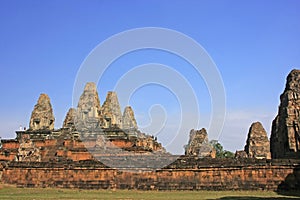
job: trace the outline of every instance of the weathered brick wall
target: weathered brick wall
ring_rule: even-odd
[[[94,159],[92,155],[101,156],[108,154],[108,152],[94,152],[92,154],[87,151],[93,149],[96,145],[96,140],[93,139],[82,142],[78,140],[68,139],[56,140],[58,139],[34,139],[32,141],[34,147],[38,149],[41,157],[41,161],[56,160],[70,160],[77,161]],[[16,160],[16,156],[19,150],[20,144],[18,140],[2,140],[2,148],[0,148],[0,161],[12,161]],[[117,139],[107,142],[106,147],[114,149],[117,147],[125,149],[129,152],[124,151],[121,156],[128,154],[132,155],[134,151],[138,151],[142,149],[134,146],[134,141],[133,141],[121,139]],[[161,147],[153,146],[153,149],[156,150]],[[159,145],[158,142],[154,144]]]
[[[12,162],[2,168],[2,183],[15,184],[21,187],[49,187],[72,188],[103,189],[130,189],[153,190],[229,190],[237,189],[242,190],[255,190],[259,189],[268,190],[275,190],[286,181],[287,177],[293,175],[297,179],[294,174],[299,174],[299,170],[298,163],[293,163],[286,161],[256,165],[248,165],[210,166],[196,167],[188,169],[180,169],[170,168],[160,169],[153,171],[144,171],[141,169],[135,169],[140,171],[131,172],[127,170],[122,171],[109,168],[100,163],[91,162],[46,163],[22,163]]]
[[[4,140],[0,141],[2,142],[2,148],[5,149],[15,149],[19,148],[19,144],[20,145],[18,141],[16,140]]]
[[[0,160],[3,161],[13,161],[15,158],[17,154],[17,150],[13,151],[0,151]]]

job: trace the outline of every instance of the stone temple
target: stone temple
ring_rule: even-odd
[[[35,106],[33,111],[32,112],[30,120],[29,129],[30,131],[43,130],[53,130],[54,128],[54,123],[55,119],[53,113],[52,107],[50,101],[50,99],[47,94],[41,94],[36,105]]]
[[[269,159],[271,158],[270,147],[270,143],[267,134],[265,130],[260,122],[254,122],[251,126],[248,133],[248,137],[244,149],[248,156],[248,157],[253,158],[258,158],[262,159],[264,158]]]
[[[280,97],[280,103],[277,116],[273,121],[272,125],[271,142],[271,152],[273,158],[287,158],[285,157],[294,158],[300,158],[300,96],[300,70],[292,70],[289,74],[287,78],[285,89],[283,93]]]
[[[45,94],[41,94],[32,112],[28,129],[16,131],[16,139],[2,139],[0,147],[0,179],[2,183],[14,184],[20,187],[49,187],[99,189],[129,189],[152,190],[275,190],[300,190],[300,131],[300,70],[292,70],[288,76],[285,89],[280,98],[278,113],[273,122],[270,141],[267,133],[260,122],[253,123],[249,130],[244,150],[236,152],[236,158],[216,158],[216,150],[208,140],[208,134],[204,128],[199,130],[191,129],[188,143],[185,147],[185,155],[172,155],[152,136],[141,132],[138,127],[133,110],[130,106],[125,107],[122,113],[116,92],[108,92],[105,102],[101,105],[95,83],[87,83],[76,108],[70,108],[67,113],[62,127],[58,129],[54,128],[55,119],[49,96]]]
[[[20,130],[16,132],[17,136],[16,139],[1,141],[5,151],[0,158],[2,160],[31,161],[57,161],[70,160],[74,161],[87,160],[92,160],[98,156],[109,155],[118,153],[119,156],[130,154],[132,152],[143,154],[157,153],[160,154],[168,154],[162,145],[154,139],[154,137],[143,133],[138,130],[137,123],[135,119],[133,109],[128,105],[122,114],[117,95],[115,92],[108,92],[105,102],[101,107],[96,85],[92,82],[86,84],[83,92],[79,100],[77,108],[70,108],[63,123],[63,127],[57,130],[53,129],[55,120],[50,100],[47,94],[41,94],[32,112],[28,130]]]
[[[216,154],[216,152],[212,145],[209,143],[208,136],[206,129],[202,128],[201,130],[196,130],[192,129],[190,132],[190,138],[188,143],[185,147],[185,155],[196,156],[200,157],[201,158],[209,157],[211,158],[215,158]]]

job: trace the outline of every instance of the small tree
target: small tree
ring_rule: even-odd
[[[211,141],[210,142],[210,143],[214,148],[216,151],[216,158],[232,158],[234,157],[234,153],[226,150],[225,151],[223,147],[217,140],[213,140]]]
[[[223,154],[224,158],[234,158],[235,156],[235,154],[233,152],[225,150]]]

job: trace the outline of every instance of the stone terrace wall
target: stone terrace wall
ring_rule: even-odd
[[[260,161],[255,164],[251,163],[247,164],[248,161],[240,162],[239,164],[234,161],[227,166],[219,164],[214,160],[215,164],[205,164],[207,160],[201,160],[195,165],[188,168],[175,168],[176,164],[171,165],[163,169],[158,169],[154,171],[146,171],[142,169],[137,169],[133,172],[114,169],[109,168],[98,162],[91,161],[58,163],[20,162],[2,163],[2,183],[14,184],[20,187],[48,187],[94,189],[129,189],[152,190],[249,190],[276,190],[280,184],[284,183],[286,177],[292,174],[299,174],[294,171],[299,169],[299,161],[288,160]]]

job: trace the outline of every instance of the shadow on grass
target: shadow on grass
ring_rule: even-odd
[[[277,190],[276,192],[281,195],[288,196],[295,196],[300,197],[300,166],[296,166],[293,171],[293,173],[288,174],[284,181],[279,185]]]
[[[227,196],[229,197],[224,197],[216,199],[214,200],[266,200],[264,199],[269,200],[287,200],[291,199],[294,200],[299,198],[285,197],[252,197],[246,196],[242,197],[234,196]]]

